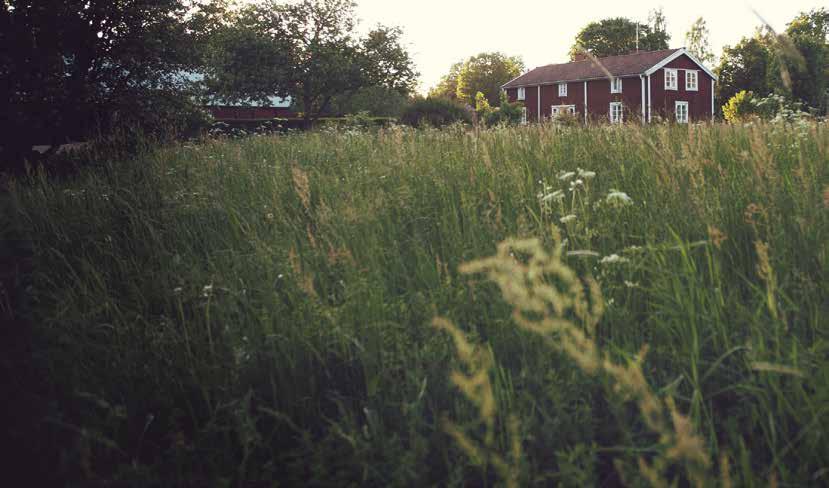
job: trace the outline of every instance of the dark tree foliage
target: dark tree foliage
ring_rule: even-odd
[[[459,74],[464,65],[463,61],[452,64],[450,68],[449,73],[443,76],[437,85],[430,90],[429,95],[431,97],[439,97],[453,100],[457,99],[457,90]]]
[[[766,75],[769,68],[770,59],[769,40],[759,32],[754,37],[744,38],[733,47],[725,46],[719,64],[715,70],[718,77],[716,88],[716,99],[724,104],[741,90],[749,91],[760,97],[768,95],[771,91]]]
[[[444,98],[434,98],[430,97],[413,100],[411,104],[404,110],[400,118],[402,123],[415,127],[434,127],[438,128],[455,123],[472,123],[472,112],[458,102]]]
[[[627,54],[635,52],[637,43],[637,28],[639,33],[639,51],[646,51],[667,49],[670,38],[664,29],[664,18],[659,11],[652,13],[653,25],[638,23],[626,18],[612,18],[604,19],[598,22],[591,22],[578,33],[570,52],[571,59],[575,59],[579,53],[586,51],[597,57],[602,57]]]
[[[490,105],[496,105],[500,103],[501,86],[520,75],[524,70],[523,60],[517,56],[508,56],[499,52],[484,53],[471,57],[462,65],[457,78],[456,95],[458,100],[475,107],[477,93],[482,92]]]
[[[826,114],[829,94],[829,43],[827,39],[829,28],[829,12],[825,8],[802,13],[789,23],[785,33],[777,34],[768,28],[758,29],[753,37],[743,39],[733,47],[726,46],[716,71],[719,77],[716,97],[723,104],[740,91],[751,91],[755,97],[761,98],[773,94],[778,94],[820,114]]]
[[[7,164],[28,156],[31,146],[37,144],[55,145],[72,140],[82,140],[96,134],[107,134],[117,127],[136,126],[144,130],[154,130],[182,114],[194,114],[186,92],[187,84],[176,75],[197,61],[185,20],[196,5],[194,0],[2,0],[0,4],[0,86],[0,156]]]
[[[349,0],[304,0],[297,3],[279,3],[274,1],[248,6],[239,12],[235,20],[217,33],[209,56],[207,84],[213,94],[228,101],[265,100],[274,96],[292,96],[308,123],[327,111],[334,97],[349,95],[367,87],[380,86],[405,95],[413,89],[417,75],[409,55],[401,43],[400,29],[379,26],[363,38],[356,37],[354,3]]]
[[[822,8],[799,14],[787,27],[786,34],[796,51],[793,55],[787,56],[784,49],[775,56],[777,63],[785,63],[790,73],[790,86],[784,92],[788,91],[793,99],[798,101],[822,114],[826,114],[829,107],[829,10]]]

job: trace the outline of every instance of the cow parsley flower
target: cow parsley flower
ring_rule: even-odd
[[[559,219],[562,224],[566,224],[576,219],[577,218],[575,214],[569,214]]]
[[[570,179],[576,175],[576,173],[571,171],[567,172],[560,172],[558,175],[558,179],[561,181],[566,181]]]
[[[629,259],[620,256],[616,253],[603,257],[600,261],[601,264],[609,264],[624,263],[629,262]]]
[[[556,190],[556,191],[539,197],[542,203],[543,202],[548,202],[553,199],[561,201],[564,197],[564,192],[561,190]]]
[[[633,202],[631,198],[625,193],[617,190],[611,189],[605,200],[607,203],[618,206],[622,206],[631,205]]]
[[[591,179],[595,177],[596,173],[592,171],[586,171],[580,168],[578,168],[578,177],[580,178],[587,179]]]
[[[595,251],[587,250],[576,250],[572,251],[569,251],[565,254],[569,257],[598,257],[601,255]]]

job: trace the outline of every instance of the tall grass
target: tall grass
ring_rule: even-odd
[[[582,283],[594,282],[605,308],[600,320],[584,330],[609,364],[636,371],[670,418],[689,419],[684,439],[702,439],[709,475],[739,486],[820,484],[829,481],[829,323],[829,188],[829,131],[824,124],[803,125],[606,127],[574,128],[535,126],[472,132],[388,129],[375,133],[312,133],[164,147],[129,160],[109,160],[69,181],[55,182],[40,174],[9,183],[4,230],[32,248],[25,314],[32,326],[32,363],[43,379],[42,408],[32,414],[37,446],[60,479],[71,482],[241,486],[278,480],[287,485],[486,485],[496,483],[575,486],[655,483],[648,470],[671,452],[631,397],[617,395],[615,375],[594,375],[574,358],[580,342],[556,349],[527,327],[516,327],[510,295],[481,276],[459,273],[461,265],[489,256],[508,238],[535,239]],[[464,396],[448,373],[484,371],[491,396]],[[455,340],[429,325],[438,315],[463,326]],[[661,475],[691,482],[699,472],[658,465]],[[456,340],[488,352],[456,357]],[[581,312],[561,305],[561,318],[583,324]],[[461,440],[480,440],[481,456],[470,455]],[[483,398],[496,414],[481,417]]]

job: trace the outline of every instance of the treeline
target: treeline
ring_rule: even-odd
[[[402,31],[397,27],[377,26],[365,35],[358,35],[354,3],[347,0],[264,1],[251,4],[222,0],[123,0],[113,1],[43,0],[3,0],[0,5],[0,107],[0,159],[6,164],[33,157],[32,146],[40,144],[55,147],[63,143],[113,135],[171,137],[204,125],[209,117],[200,107],[207,103],[250,103],[290,97],[308,123],[333,110],[352,111],[362,101],[372,100],[374,112],[393,112],[398,108],[388,106],[388,100],[408,100],[418,76],[410,56],[401,41]]]

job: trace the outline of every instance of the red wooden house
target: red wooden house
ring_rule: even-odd
[[[607,121],[613,123],[634,120],[651,122],[656,116],[682,123],[711,120],[714,112],[714,85],[717,78],[713,73],[684,49],[680,48],[607,57],[595,60],[583,59],[568,63],[538,67],[510,81],[502,86],[511,102],[524,103],[525,121],[537,121],[567,113],[574,115],[586,122]]]

